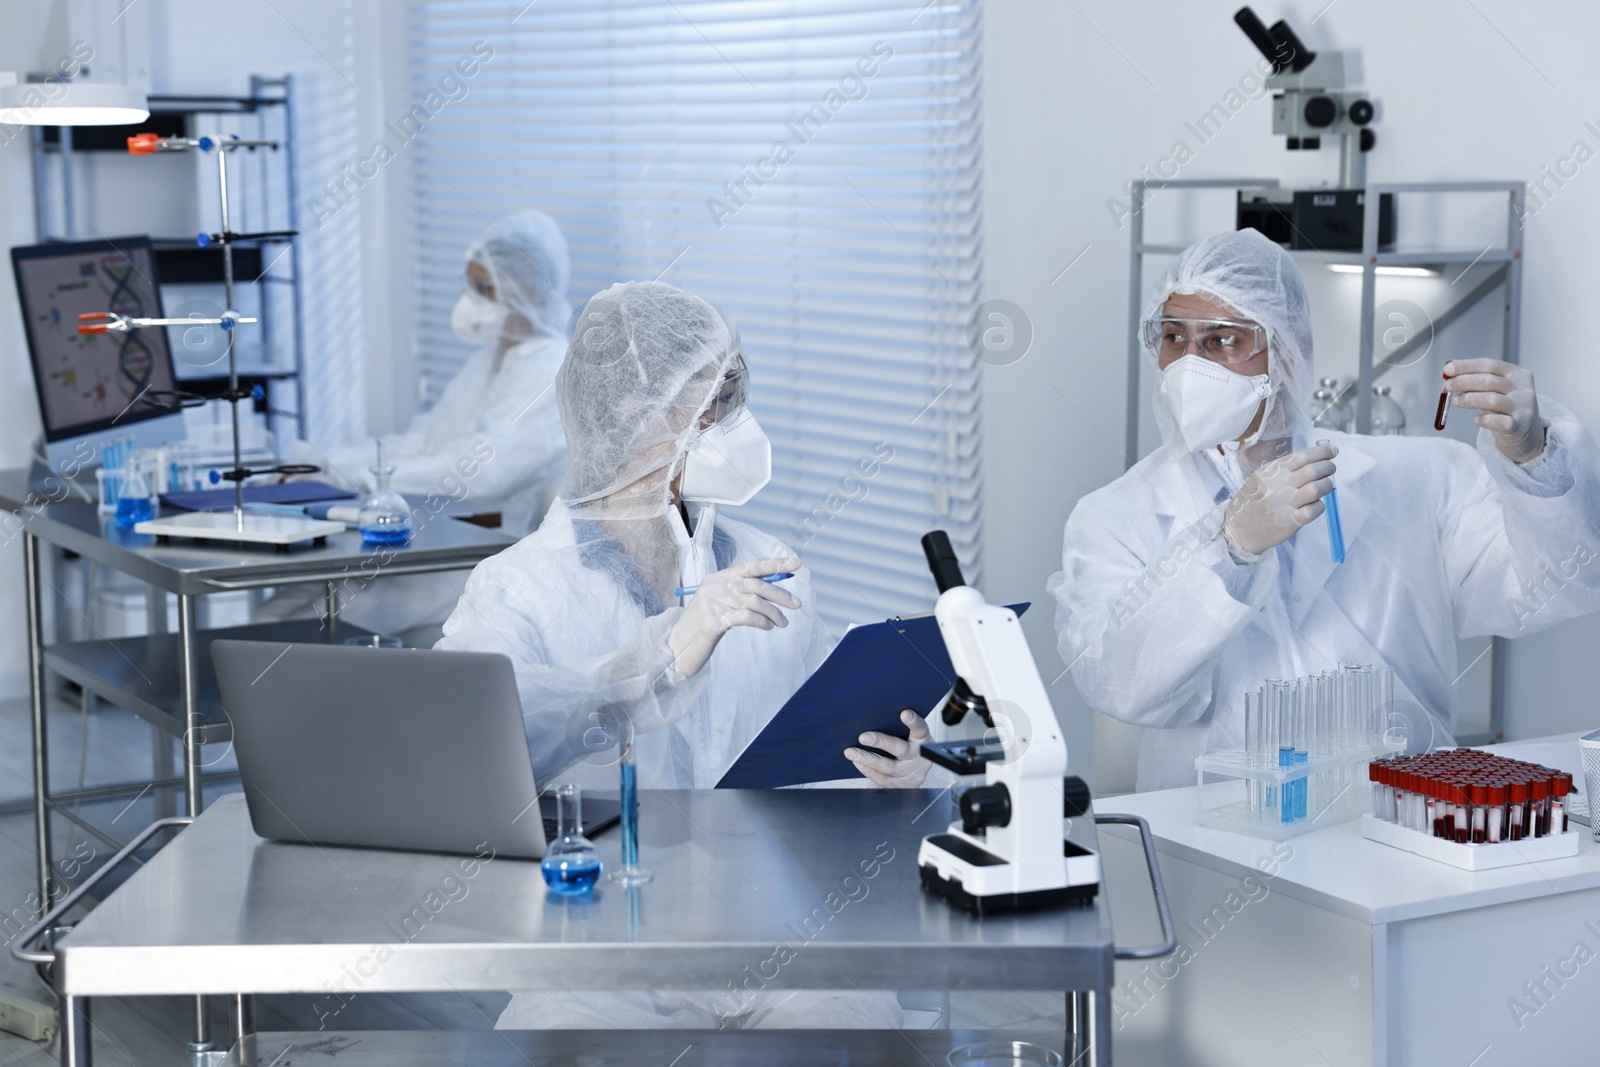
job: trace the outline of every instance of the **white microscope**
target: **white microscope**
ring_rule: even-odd
[[[941,712],[946,725],[956,725],[973,710],[999,739],[923,744],[922,753],[932,761],[962,775],[985,774],[985,784],[968,789],[960,798],[961,821],[923,840],[917,859],[923,887],[974,913],[1089,903],[1097,893],[1100,879],[1099,855],[1066,839],[1066,818],[1086,814],[1091,799],[1082,779],[1065,777],[1068,750],[1015,612],[986,602],[980,591],[966,585],[946,532],[933,530],[921,541],[940,592],[934,615],[958,678]]]

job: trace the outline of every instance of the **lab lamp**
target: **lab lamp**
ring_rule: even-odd
[[[148,100],[143,92],[129,85],[66,81],[55,78],[34,82],[21,81],[15,72],[0,72],[0,123],[20,125],[74,126],[87,125],[128,125],[142,122],[149,118]]]

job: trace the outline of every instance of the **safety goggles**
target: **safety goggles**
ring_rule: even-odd
[[[1141,325],[1142,339],[1147,349],[1162,358],[1178,358],[1184,355],[1193,343],[1201,355],[1214,362],[1226,365],[1246,362],[1267,348],[1266,330],[1258,324],[1219,319],[1185,319],[1166,317],[1146,319]]]
[[[706,430],[734,414],[745,406],[748,394],[749,372],[742,353],[736,353],[720,385],[718,392],[699,419],[699,429]]]

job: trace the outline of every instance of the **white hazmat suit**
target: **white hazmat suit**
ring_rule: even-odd
[[[686,529],[671,488],[702,415],[710,408],[739,353],[738,334],[715,306],[667,284],[636,283],[616,286],[591,298],[580,318],[556,386],[571,459],[556,502],[538,531],[476,567],[437,647],[502,652],[515,668],[535,771],[542,785],[558,775],[606,788],[617,786],[616,750],[595,751],[595,740],[619,728],[633,731],[640,784],[646,788],[709,788],[825,656],[827,646],[804,567],[783,584],[801,601],[786,627],[763,631],[740,625],[727,631],[703,668],[687,677],[676,669],[668,635],[685,611],[672,591],[737,563],[792,556],[791,549],[753,527],[721,517],[716,505],[689,505],[693,531]],[[736,1026],[877,1027],[900,1019],[892,993],[766,992],[739,1003],[723,991],[531,992],[517,992],[497,1025],[503,1028],[715,1027]]]
[[[501,529],[520,538],[539,524],[564,471],[565,446],[556,405],[554,378],[562,360],[571,307],[566,297],[571,271],[566,241],[554,220],[540,211],[525,210],[492,224],[467,251],[467,262],[482,266],[495,295],[492,303],[469,291],[461,300],[490,310],[498,324],[452,379],[431,409],[416,416],[404,432],[383,436],[386,464],[393,467],[392,488],[413,498],[450,498],[461,510],[501,513]],[[462,576],[448,573],[378,579],[350,597],[341,610],[347,621],[392,634],[428,623],[441,623],[460,596]],[[376,440],[371,438],[324,452],[300,441],[293,459],[322,466],[318,479],[363,492],[372,490]],[[273,613],[283,618],[295,608],[293,592],[275,599]],[[308,586],[302,611],[310,612],[320,591]]]
[[[1269,678],[1291,678],[1348,663],[1387,664],[1396,673],[1396,712],[1410,714],[1413,744],[1447,744],[1455,710],[1458,637],[1528,634],[1600,607],[1600,451],[1587,431],[1556,403],[1537,399],[1548,432],[1542,454],[1519,467],[1500,452],[1489,430],[1480,430],[1476,451],[1456,441],[1314,431],[1303,402],[1313,383],[1309,305],[1297,268],[1287,252],[1252,230],[1205,237],[1172,262],[1147,312],[1154,316],[1173,294],[1193,294],[1217,302],[1268,329],[1270,389],[1262,427],[1241,446],[1192,452],[1181,445],[1172,414],[1157,395],[1156,413],[1164,444],[1116,481],[1080,500],[1065,526],[1062,570],[1047,583],[1056,600],[1059,649],[1086,701],[1097,710],[1141,727],[1137,788],[1147,790],[1194,784],[1196,755],[1243,744],[1243,696]],[[1256,466],[1324,437],[1339,449],[1335,476],[1348,560],[1333,564],[1322,518],[1246,563],[1221,534],[1224,509]]]

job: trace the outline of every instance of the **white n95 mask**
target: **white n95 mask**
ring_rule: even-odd
[[[680,497],[687,500],[738,506],[745,503],[771,479],[771,443],[752,414],[745,409],[700,432],[687,449],[680,485]]]
[[[1249,376],[1237,374],[1221,365],[1198,355],[1186,355],[1168,365],[1161,373],[1159,395],[1173,416],[1181,442],[1188,451],[1197,451],[1237,439],[1247,430],[1261,403],[1270,394],[1270,379],[1268,374]]]
[[[484,346],[500,339],[508,311],[504,306],[487,298],[475,290],[467,289],[452,308],[451,321],[452,332],[464,343]]]

